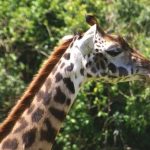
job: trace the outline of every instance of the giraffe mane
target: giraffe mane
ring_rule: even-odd
[[[7,117],[1,125],[0,123],[0,142],[2,141],[4,137],[8,135],[11,131],[13,127],[24,111],[29,107],[32,102],[35,95],[41,87],[44,82],[48,76],[52,71],[53,69],[60,59],[73,40],[74,36],[71,37],[66,39],[64,38],[60,44],[56,47],[55,46],[54,50],[47,60],[44,62],[41,68],[35,76],[22,96],[18,101],[17,103],[12,109]]]

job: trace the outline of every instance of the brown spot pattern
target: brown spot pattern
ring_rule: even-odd
[[[112,73],[116,73],[116,67],[113,63],[109,63],[108,67],[109,69],[109,71],[110,69]]]
[[[31,119],[32,117],[32,121],[37,123],[38,122],[39,122],[42,117],[44,113],[44,110],[43,110],[39,108],[37,108],[33,113]]]
[[[36,133],[37,129],[35,128],[32,129],[23,134],[22,138],[24,146],[26,147],[24,148],[28,148],[32,146],[32,145],[35,141]]]
[[[65,59],[68,60],[70,59],[70,53],[65,53],[64,56]]]
[[[74,66],[74,64],[72,63],[64,69],[68,70],[67,71],[71,72],[73,70]]]
[[[64,83],[70,92],[74,94],[75,92],[74,84],[73,83],[70,78],[65,78],[63,79]]]
[[[53,127],[52,126],[48,118],[46,118],[44,122],[44,123],[46,126],[47,130],[43,129],[41,129],[40,135],[42,136],[40,137],[41,141],[45,141],[53,143],[55,139],[56,133],[57,135],[57,130]]]
[[[3,149],[16,150],[18,146],[18,142],[17,139],[9,139],[5,140],[2,146]]]
[[[119,72],[119,76],[127,76],[128,75],[128,71],[124,68],[122,67],[118,67]]]
[[[82,67],[80,70],[81,75],[84,76],[84,69]]]
[[[61,80],[62,80],[63,76],[62,77],[61,73],[58,72],[55,77],[57,83],[58,82]]]
[[[69,97],[66,101],[67,105],[70,105],[71,103],[71,99]]]
[[[41,68],[38,72],[38,73],[34,78],[30,85],[29,86],[26,91],[18,102],[9,114],[9,115],[5,120],[0,126],[0,143],[3,139],[3,138],[7,136],[10,132],[14,126],[14,125],[20,117],[25,110],[30,107],[30,105],[32,102],[35,95],[39,90],[48,76],[52,71],[58,62],[66,51],[66,50],[69,46],[72,41],[73,41],[74,37],[72,38],[71,38],[62,42],[62,44],[55,48],[50,57],[46,60]]]
[[[50,107],[49,110],[50,113],[57,119],[62,122],[65,118],[66,114],[63,110],[60,110],[56,108],[52,107]]]
[[[44,106],[45,105],[48,105],[50,102],[52,97],[52,93],[51,92],[46,94],[45,95],[43,101]]]
[[[56,89],[56,93],[54,97],[54,100],[57,102],[62,104],[65,103],[66,98],[65,94],[61,91],[60,87],[57,87]]]

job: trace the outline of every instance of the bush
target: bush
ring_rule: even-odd
[[[150,43],[149,37],[150,33],[149,27],[150,25],[150,17],[149,0],[105,0],[96,1],[90,0],[86,1],[75,0],[77,1],[46,0],[48,1],[40,0],[25,1],[11,0],[4,1],[0,0],[0,37],[1,41],[0,54],[0,110],[1,115],[0,116],[1,122],[4,118],[9,109],[22,92],[25,86],[31,81],[33,74],[35,74],[41,63],[51,52],[53,48],[62,36],[69,34],[73,34],[77,32],[84,31],[88,28],[84,20],[84,15],[87,13],[95,13],[102,27],[109,32],[119,33],[122,35],[133,45],[145,53],[148,58],[150,53],[149,51]],[[76,99],[76,101],[72,108],[58,137],[53,149],[73,150],[84,149],[90,150],[94,148],[96,150],[108,147],[112,147],[120,149],[130,149],[128,148],[143,150],[150,149],[150,100],[150,88],[146,86],[146,84],[141,82],[119,83],[115,85],[98,82],[90,81],[85,84],[82,88]]]

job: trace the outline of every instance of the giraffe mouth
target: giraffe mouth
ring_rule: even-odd
[[[140,75],[141,80],[145,81],[147,84],[150,84],[150,74],[145,74],[147,75]]]

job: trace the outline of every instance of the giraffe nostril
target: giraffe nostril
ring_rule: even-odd
[[[99,50],[97,49],[94,50],[97,52],[99,52]]]
[[[135,73],[134,72],[133,68],[131,68],[131,74]]]

